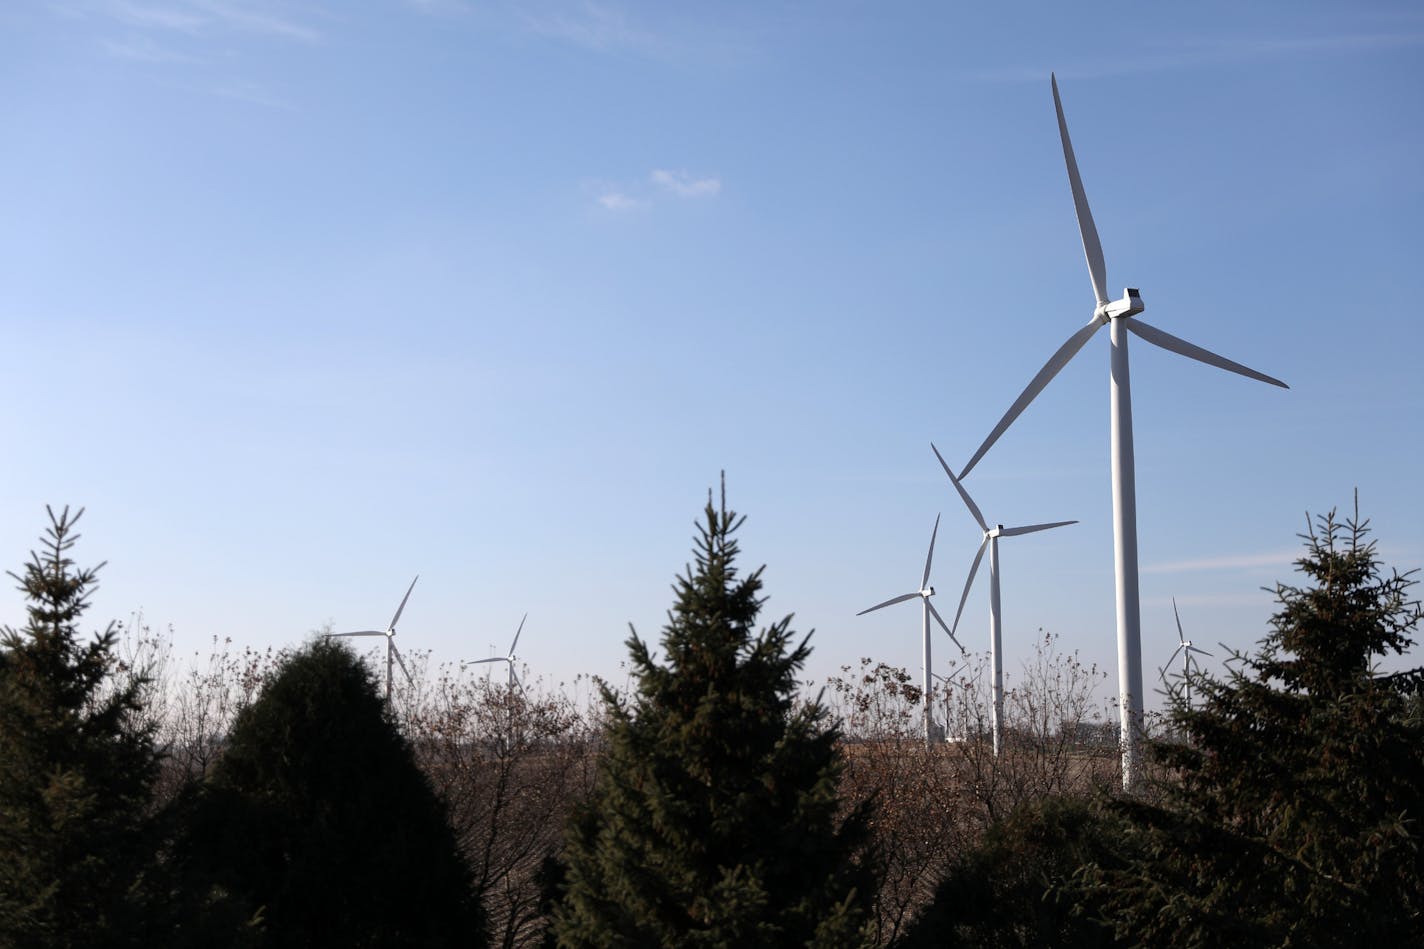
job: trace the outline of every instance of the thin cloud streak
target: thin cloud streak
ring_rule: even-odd
[[[1142,566],[1141,573],[1164,574],[1203,571],[1246,569],[1268,567],[1289,567],[1300,555],[1296,549],[1284,549],[1282,550],[1249,554],[1234,554]]]
[[[67,13],[91,14],[119,22],[133,28],[182,34],[192,37],[208,36],[230,32],[243,32],[311,43],[320,42],[323,37],[319,31],[293,19],[234,0],[173,0],[167,3],[137,2],[133,0],[100,0],[80,7],[64,7]]]
[[[639,209],[646,206],[646,202],[636,199],[618,191],[612,191],[601,194],[596,201],[607,210],[615,212],[625,212]]]
[[[606,3],[584,0],[578,4],[553,4],[564,8],[535,13],[521,10],[519,16],[526,29],[538,35],[571,43],[584,48],[600,52],[621,49],[648,51],[660,50],[664,44],[654,34],[633,25],[623,10]]]
[[[696,178],[683,171],[673,171],[661,169],[656,169],[649,175],[654,184],[681,197],[692,198],[715,195],[720,191],[721,183],[717,177]]]

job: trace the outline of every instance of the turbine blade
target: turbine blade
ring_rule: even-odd
[[[959,478],[964,479],[1008,427],[1026,408],[1039,393],[1083,346],[1102,324],[1095,319],[1074,333],[1053,355],[1034,377],[1026,388],[1018,397],[960,473]]]
[[[1216,367],[1283,388],[1290,388],[1282,381],[1220,356],[1147,324],[1135,318],[1127,319],[1127,328],[1141,338],[1162,348]]]
[[[1046,530],[1078,523],[1075,519],[1069,521],[1048,523],[1026,526],[1008,528],[1001,530],[1000,536],[1017,536]]]
[[[960,619],[971,587],[989,539],[987,535],[981,542],[970,569],[953,624],[953,629],[957,630],[957,626]]]
[[[384,636],[387,634],[383,631],[362,631],[326,634],[326,638],[358,637],[371,636]]]
[[[859,616],[878,610],[887,606],[918,598],[922,595],[918,592],[905,594],[888,600],[861,611],[855,615]]]
[[[943,457],[932,442],[931,447],[945,472],[967,506],[974,519],[983,531],[988,531],[989,529],[981,511],[961,484],[960,479],[955,476]]]
[[[520,680],[515,671],[512,663],[511,662],[509,675],[511,682],[518,687],[521,697],[527,694]]]
[[[948,634],[951,639],[961,650],[962,654],[967,655],[967,651],[940,615],[931,602],[928,599],[925,601],[930,613],[944,631]]]
[[[1215,658],[1214,655],[1208,651],[1201,649],[1190,644],[1186,644],[1186,647],[1189,653],[1197,653]]]
[[[1186,647],[1186,643],[1181,643],[1173,653],[1169,657],[1169,659],[1166,665],[1169,667],[1179,653]]]
[[[1075,206],[1076,214],[1085,255],[1097,304],[1107,304],[1105,263],[1102,249],[1085,193],[1072,147],[1056,80],[1055,74],[1051,81],[1061,140]]]
[[[509,661],[504,657],[491,657],[493,658],[488,658],[476,660],[470,660],[464,664],[482,664]]]
[[[513,658],[519,637],[522,632],[523,625],[527,619],[527,611],[519,625],[509,651],[509,657]]]
[[[1175,602],[1175,597],[1172,597],[1172,601],[1174,610],[1174,615],[1179,633],[1179,642],[1185,643],[1185,637],[1176,603]]]
[[[418,575],[416,575],[402,600],[389,625],[388,630],[393,631],[404,609],[415,584],[418,579]]]
[[[931,569],[931,565],[937,534],[937,530],[940,520],[940,514],[937,515],[928,551],[921,585],[921,589],[925,589],[928,583]]]
[[[413,680],[407,668],[404,663],[400,653],[398,649],[395,645],[393,639],[388,641],[392,654],[399,665],[409,684],[413,684]]]

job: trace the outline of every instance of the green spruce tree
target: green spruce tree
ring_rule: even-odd
[[[344,645],[322,638],[285,659],[256,701],[237,717],[224,752],[192,810],[189,829],[177,851],[187,880],[204,891],[193,902],[207,907],[206,914],[227,922],[251,918],[256,943],[265,946],[437,947],[486,945],[484,915],[443,806],[416,764],[411,747],[399,733],[370,671]],[[199,945],[210,940],[211,919],[194,919],[179,941]]]
[[[635,631],[628,641],[636,692],[628,701],[603,688],[608,715],[607,746],[593,796],[576,814],[570,828],[562,899],[555,908],[555,933],[563,947],[849,947],[861,942],[869,891],[857,855],[865,837],[866,815],[858,811],[844,818],[838,795],[838,731],[819,702],[798,702],[796,676],[810,652],[806,639],[794,643],[789,616],[757,633],[754,626],[762,601],[761,568],[739,579],[733,535],[742,520],[726,509],[724,484],[720,508],[709,498],[696,542],[696,564],[676,583],[676,602],[662,636],[663,662],[656,661]]]
[[[1424,942],[1424,724],[1421,712],[1422,670],[1383,671],[1379,664],[1408,650],[1421,618],[1420,603],[1408,599],[1411,576],[1385,571],[1358,515],[1341,523],[1332,512],[1304,536],[1307,550],[1296,566],[1309,579],[1305,586],[1278,585],[1272,630],[1253,655],[1234,654],[1224,679],[1192,673],[1193,708],[1174,700],[1170,716],[1181,741],[1156,745],[1155,753],[1170,771],[1161,805],[1125,801],[1120,808],[1137,826],[1138,854],[1126,869],[1101,869],[1087,879],[1108,904],[1108,915],[1125,941],[1158,946],[1255,945],[1304,946],[1419,945]]]
[[[141,680],[116,678],[114,625],[84,642],[78,630],[100,567],[77,569],[69,556],[80,514],[65,509],[58,515],[48,508],[50,523],[43,544],[16,578],[28,603],[28,621],[22,629],[6,627],[0,635],[0,946],[104,946],[145,944],[147,875],[154,849],[153,823],[146,813],[159,762],[152,732],[140,712]]]

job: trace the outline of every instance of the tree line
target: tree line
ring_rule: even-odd
[[[112,623],[89,636],[80,629],[100,571],[74,562],[77,514],[53,511],[40,547],[13,577],[27,600],[27,623],[0,632],[0,946],[1118,946],[1415,944],[1424,932],[1424,862],[1419,817],[1424,797],[1424,669],[1397,669],[1423,617],[1410,575],[1385,568],[1363,520],[1331,513],[1308,523],[1296,584],[1276,585],[1277,612],[1254,651],[1233,653],[1222,675],[1190,671],[1191,704],[1174,688],[1152,741],[1153,781],[1135,798],[1115,793],[1117,750],[1092,690],[1102,676],[1045,636],[1009,697],[1005,748],[991,754],[983,679],[971,665],[925,696],[904,671],[864,660],[813,692],[800,679],[811,645],[787,616],[762,625],[763,569],[744,572],[725,489],[701,513],[692,553],[656,647],[631,632],[626,686],[598,682],[588,703],[557,690],[519,688],[443,669],[386,700],[370,668],[343,644],[319,637],[286,652],[233,652],[227,643],[175,678],[161,639]],[[923,703],[934,702],[950,741],[926,746],[918,733]]]

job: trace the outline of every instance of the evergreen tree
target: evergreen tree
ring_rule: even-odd
[[[285,659],[256,701],[237,717],[226,748],[193,810],[192,824],[179,850],[186,877],[204,887],[208,910],[229,921],[251,915],[263,946],[480,946],[487,943],[482,909],[442,805],[415,763],[411,747],[398,732],[373,676],[346,647],[323,638]],[[194,920],[182,940],[192,944],[208,940],[204,920]]]
[[[627,642],[637,691],[628,701],[603,688],[608,714],[607,747],[592,798],[574,815],[567,844],[563,898],[554,911],[558,944],[565,947],[662,947],[853,946],[861,940],[869,891],[856,855],[864,840],[866,816],[861,810],[840,818],[838,732],[819,702],[797,702],[795,677],[810,652],[805,638],[794,644],[789,616],[757,633],[753,629],[761,604],[761,568],[740,579],[736,567],[738,518],[726,509],[724,485],[720,510],[709,499],[696,542],[696,565],[675,583],[676,602],[662,635],[663,662],[657,662],[635,631]]]
[[[1407,600],[1412,577],[1391,571],[1387,576],[1358,516],[1341,524],[1331,512],[1303,537],[1307,550],[1296,566],[1310,581],[1305,587],[1277,585],[1278,608],[1270,633],[1253,655],[1234,654],[1224,680],[1193,672],[1194,710],[1179,700],[1172,704],[1171,719],[1184,742],[1157,744],[1155,753],[1171,770],[1162,806],[1125,802],[1121,808],[1137,825],[1142,855],[1123,870],[1100,870],[1094,877],[1120,935],[1142,944],[1340,946],[1422,944],[1424,938],[1424,720],[1420,714],[1421,670],[1380,672],[1379,661],[1405,652],[1421,619],[1420,603]]]
[[[1049,797],[1021,807],[988,828],[982,840],[953,859],[932,900],[898,944],[898,949],[1043,947],[1095,949],[1116,945],[1112,928],[1101,920],[1095,895],[1084,891],[1077,880],[1086,867],[1120,868],[1128,829],[1123,818],[1094,798]]]
[[[146,869],[153,854],[152,823],[145,813],[159,761],[151,728],[140,714],[141,679],[116,680],[116,631],[113,624],[84,643],[78,629],[101,566],[78,570],[68,554],[78,537],[73,528],[83,513],[47,510],[51,522],[41,548],[16,578],[27,600],[28,622],[20,631],[6,626],[0,636],[0,946],[109,946],[141,943],[145,916]]]

